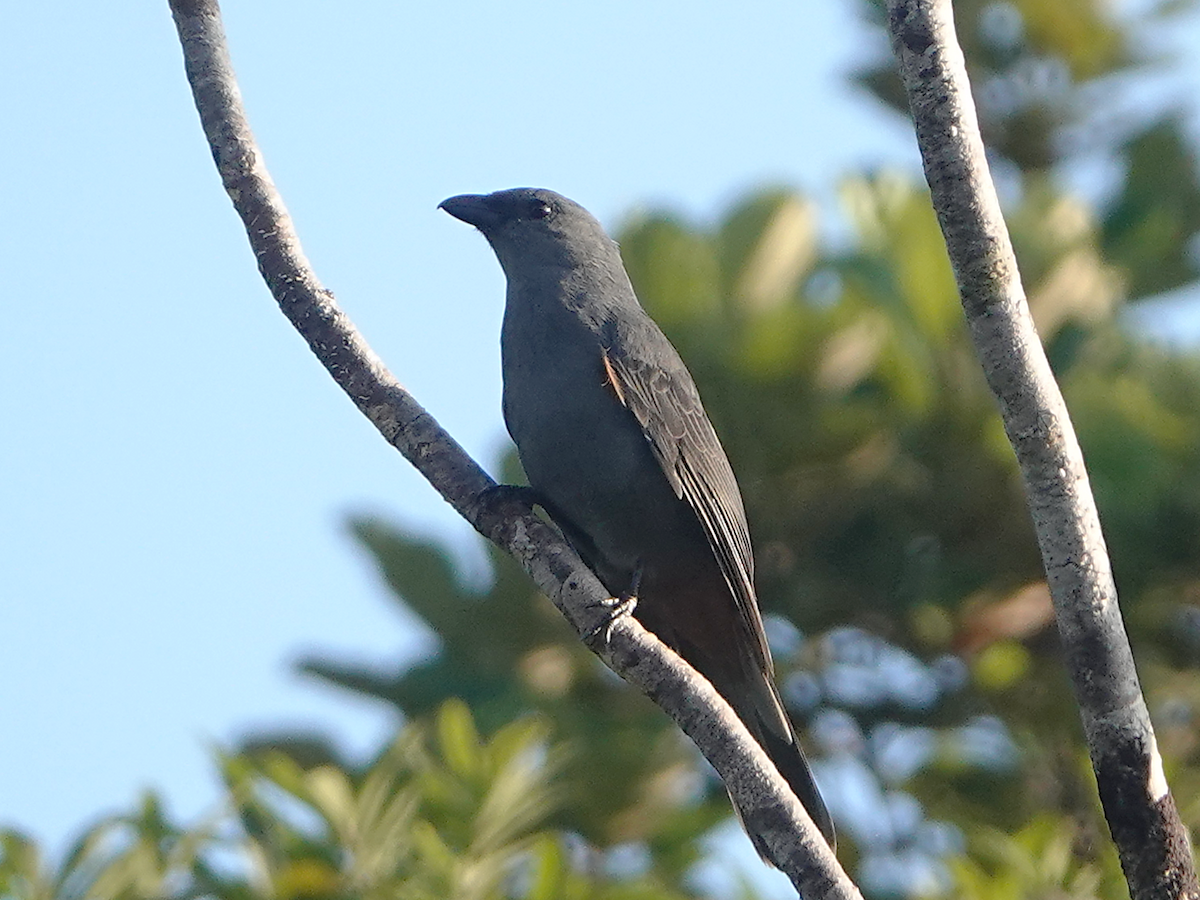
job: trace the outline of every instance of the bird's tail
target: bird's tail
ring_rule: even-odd
[[[754,673],[760,676],[753,680],[751,689],[732,703],[739,716],[787,782],[831,847],[836,848],[835,830],[830,816],[816,785],[811,769],[799,744],[775,686],[764,673]],[[760,855],[767,860],[761,841],[750,830],[746,829]],[[739,818],[745,829],[745,822],[738,811]]]
[[[836,848],[835,830],[829,813],[815,783],[809,764],[793,734],[790,742],[784,742],[769,731],[764,730],[761,735],[755,735],[767,753],[828,842],[831,848]]]
[[[705,676],[733,709],[785,779],[831,846],[835,845],[833,825],[774,684],[771,663],[765,640],[738,611],[724,582],[713,576],[715,572],[701,572],[699,577],[666,584],[643,583],[640,601],[634,615],[649,629]],[[764,855],[761,841],[747,829],[760,854]]]

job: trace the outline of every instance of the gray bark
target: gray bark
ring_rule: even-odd
[[[1034,327],[984,153],[962,53],[955,37],[950,0],[888,0],[889,29],[910,104],[925,171],[957,281],[969,329],[1019,463],[1104,810],[1134,899],[1199,897],[1189,839],[1169,791],[1117,601],[1110,563],[1082,455],[1065,405]]]

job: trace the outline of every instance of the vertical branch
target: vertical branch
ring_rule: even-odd
[[[890,33],[911,107],[927,179],[953,267],[969,328],[1020,467],[1104,810],[1134,899],[1200,897],[1188,838],[1162,772],[1162,765],[1118,605],[1109,559],[1083,460],[1068,413],[1035,330],[984,153],[962,53],[954,33],[950,0],[888,0]]]

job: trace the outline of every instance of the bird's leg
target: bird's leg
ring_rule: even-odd
[[[494,512],[500,512],[504,506],[511,504],[529,509],[537,505],[546,511],[568,541],[586,562],[594,554],[589,552],[589,548],[594,549],[586,535],[574,527],[540,492],[529,486],[502,484],[494,484],[479,493],[477,501],[481,508],[486,508]],[[584,642],[590,644],[602,634],[604,646],[609,644],[615,623],[623,617],[631,614],[636,607],[638,594],[643,574],[643,566],[639,561],[631,577],[629,587],[618,596],[604,599],[603,604],[608,610],[603,622],[583,635]]]
[[[624,601],[636,605],[636,600],[640,590],[640,586],[643,575],[643,565],[639,562],[632,576],[630,585],[626,592],[621,595]],[[632,605],[627,612],[632,612]]]
[[[608,610],[608,614],[603,622],[589,631],[584,637],[584,641],[589,644],[601,634],[603,634],[603,644],[606,648],[611,640],[612,632],[617,622],[622,618],[631,614],[637,606],[639,590],[643,574],[643,567],[639,562],[632,576],[629,587],[617,597],[608,598],[604,604]]]

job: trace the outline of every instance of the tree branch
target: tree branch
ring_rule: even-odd
[[[224,186],[244,224],[261,273],[282,310],[338,384],[391,445],[401,452],[454,508],[483,535],[515,557],[582,635],[604,633],[610,607],[608,594],[561,536],[527,507],[490,489],[495,484],[399,383],[376,356],[310,269],[287,211],[268,174],[249,127],[231,65],[216,0],[170,0],[183,51],[186,71],[205,133]],[[773,859],[808,900],[860,897],[810,818],[746,728],[708,682],[630,616],[618,619],[606,640],[594,639],[589,644],[618,674],[644,691],[678,723],[713,765],[733,795],[750,829],[762,838]]]
[[[962,53],[955,37],[950,0],[888,0],[890,36],[907,92],[933,203],[945,238],[972,337],[1021,470],[1104,810],[1134,899],[1200,897],[1187,834],[1168,788],[1119,609],[1111,568],[1086,470],[1068,413],[1035,330],[984,153]]]

